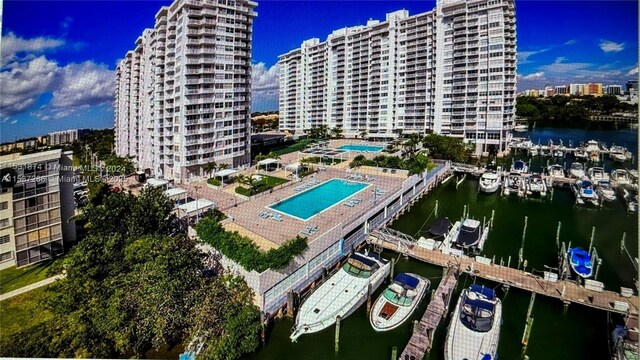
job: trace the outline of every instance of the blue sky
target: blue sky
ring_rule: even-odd
[[[71,128],[105,128],[113,125],[114,68],[117,62],[130,49],[144,28],[153,26],[155,14],[161,5],[169,5],[170,1],[26,1],[4,1],[2,31],[2,62],[0,70],[0,142]],[[519,90],[576,82],[625,83],[628,78],[637,78],[638,50],[638,1],[520,1],[516,0]],[[331,31],[342,27],[363,24],[370,18],[383,20],[386,13],[405,8],[412,14],[432,10],[436,1],[259,1],[258,16],[254,21],[253,53],[254,111],[277,110],[277,56],[299,46],[303,40],[314,37],[324,40]]]

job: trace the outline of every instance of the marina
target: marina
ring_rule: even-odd
[[[413,328],[419,326],[443,280],[443,271],[460,272],[452,294],[456,301],[458,292],[472,283],[485,284],[495,289],[503,304],[503,322],[498,352],[502,358],[520,357],[522,350],[523,335],[527,329],[526,354],[553,359],[578,359],[588,356],[608,357],[610,353],[608,342],[613,328],[606,325],[622,321],[622,313],[637,311],[633,304],[637,303],[635,259],[637,244],[625,239],[637,239],[637,226],[632,215],[627,214],[624,201],[612,201],[595,211],[587,207],[577,206],[568,185],[573,181],[551,187],[544,202],[529,201],[522,197],[509,197],[479,192],[479,182],[474,180],[476,166],[465,164],[452,164],[452,168],[463,167],[465,175],[454,176],[452,181],[445,180],[436,190],[397,215],[387,227],[390,232],[397,230],[411,238],[432,237],[427,231],[436,220],[434,209],[439,206],[438,215],[458,220],[460,212],[470,214],[482,224],[491,224],[485,244],[477,259],[452,255],[418,246],[403,248],[398,252],[398,245],[393,243],[380,244],[383,257],[394,261],[395,273],[409,272],[428,278],[432,284],[432,294],[419,304],[410,319],[392,331],[376,332],[369,323],[370,313],[364,305],[340,324],[339,351],[335,351],[335,328],[312,335],[313,340],[302,338],[294,345],[285,344],[279,334],[288,333],[290,321],[284,318],[271,324],[271,335],[265,348],[248,358],[263,359],[300,355],[313,344],[313,356],[306,350],[304,357],[312,359],[350,359],[355,357],[387,358],[395,353],[400,358],[414,338],[421,337],[424,341],[425,331],[416,333]],[[564,268],[568,277],[555,279],[544,273],[558,273],[562,243],[589,248],[589,237],[597,251],[591,278],[577,282],[578,278],[566,262]],[[444,337],[452,308],[449,307],[430,339],[429,347],[421,346],[431,359],[444,359]],[[578,351],[568,352],[561,344],[570,340],[591,347],[590,353]],[[526,309],[532,293],[539,294],[531,310],[537,324],[530,328]],[[556,357],[544,357],[549,345],[556,343],[558,348]],[[369,341],[366,349],[356,345],[355,339],[365,335]],[[545,165],[539,161],[532,161],[531,166],[536,172]],[[376,300],[387,286],[383,284],[371,297]],[[529,227],[523,232],[523,217],[529,217]],[[372,230],[368,239],[373,249],[377,246],[373,242]],[[563,319],[560,325],[556,320],[560,315]],[[521,265],[517,264],[521,250]],[[445,232],[449,231],[448,225],[444,224]],[[430,260],[426,263],[418,255]],[[598,290],[597,283],[604,284]],[[550,209],[572,209],[559,211]],[[494,220],[489,222],[494,212]]]

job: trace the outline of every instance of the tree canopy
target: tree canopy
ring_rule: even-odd
[[[47,299],[43,305],[54,314],[54,318],[44,326],[26,329],[10,337],[0,345],[0,356],[45,357],[144,357],[148,351],[182,343],[186,345],[193,339],[205,343],[200,357],[215,359],[234,359],[258,347],[259,311],[252,303],[252,292],[243,280],[234,276],[221,274],[213,277],[205,266],[205,255],[197,246],[196,241],[183,235],[172,235],[173,220],[171,203],[159,189],[146,187],[138,197],[125,193],[110,193],[102,204],[88,206],[83,215],[89,224],[87,237],[72,249],[59,265],[66,273],[66,278],[56,282],[47,288]]]

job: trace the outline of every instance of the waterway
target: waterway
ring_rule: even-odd
[[[433,211],[437,200],[439,216],[447,216],[453,221],[460,218],[466,205],[469,209],[469,214],[477,219],[490,218],[493,209],[496,218],[482,255],[506,262],[511,255],[511,267],[517,266],[518,251],[521,246],[525,215],[528,221],[523,253],[528,269],[537,273],[558,264],[558,249],[556,245],[557,224],[561,222],[560,241],[589,248],[592,226],[596,229],[593,243],[603,261],[596,280],[604,282],[606,288],[619,292],[620,286],[632,287],[637,273],[627,253],[621,250],[621,237],[626,233],[626,248],[633,258],[638,256],[638,233],[637,216],[628,214],[619,200],[600,209],[592,209],[576,206],[568,189],[555,189],[553,199],[537,200],[479,194],[477,180],[464,180],[457,189],[454,180],[442,186],[418,202],[390,226],[415,237],[424,234],[435,217]],[[340,351],[334,352],[334,327],[320,333],[301,337],[297,343],[290,343],[289,336],[293,321],[289,319],[278,320],[270,329],[266,345],[246,359],[390,359],[393,345],[398,347],[398,356],[411,336],[411,321],[392,331],[378,334],[370,326],[364,305],[341,323]],[[565,312],[559,300],[537,296],[533,310],[534,323],[527,352],[531,359],[610,359],[608,339],[612,321],[620,321],[619,316],[575,304],[570,305]],[[495,288],[503,301],[503,318],[499,348],[500,359],[520,359],[522,349],[521,342],[530,294],[514,288],[505,291],[501,285],[486,281],[475,281]],[[568,129],[541,129],[524,134],[536,142],[538,136],[544,144],[546,139],[582,141],[593,139],[626,146],[636,154],[638,132],[627,130],[611,132]],[[414,272],[432,279],[432,286],[436,287],[442,275],[442,269],[411,259],[405,259],[392,252],[384,251],[383,256],[387,258],[398,258],[396,272]],[[444,338],[448,319],[437,331],[434,347],[427,359],[443,359]],[[460,279],[453,303],[461,289],[475,280],[465,274]],[[411,319],[419,319],[429,303],[425,299]],[[374,299],[380,294],[386,284],[376,291]]]

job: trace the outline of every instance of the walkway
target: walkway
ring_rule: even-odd
[[[0,301],[2,301],[16,296],[35,289],[48,285],[65,276],[61,274],[59,275],[53,276],[37,282],[3,294],[0,294]]]

